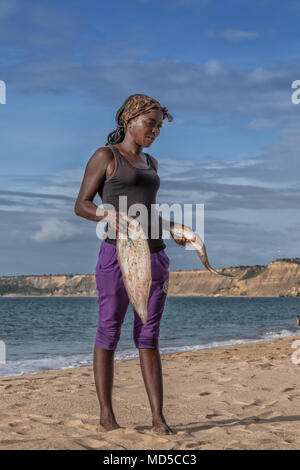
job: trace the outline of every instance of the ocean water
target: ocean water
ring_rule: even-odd
[[[0,349],[5,345],[5,364],[0,353],[0,376],[14,376],[27,374],[49,369],[63,369],[92,364],[94,343],[98,319],[98,307],[97,298],[84,298],[80,297],[58,298],[19,297],[17,298],[0,298]],[[300,328],[296,328],[296,315],[300,314],[300,298],[233,298],[167,297],[160,329],[160,350],[161,354],[245,343],[300,335]],[[124,360],[138,357],[138,351],[135,347],[133,339],[133,311],[130,304],[123,324],[121,336],[115,356],[116,360]]]

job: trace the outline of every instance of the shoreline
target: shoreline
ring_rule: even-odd
[[[264,339],[250,340],[246,342],[233,344],[227,344],[216,346],[193,349],[181,351],[163,353],[160,351],[161,357],[170,356],[175,356],[185,354],[189,354],[205,352],[219,352],[223,349],[231,349],[236,350],[236,348],[255,344],[256,343],[273,343],[279,341],[286,341],[284,340],[297,341],[293,338],[300,336],[300,327],[299,329],[299,335],[292,335],[287,337],[272,339]],[[7,379],[15,379],[26,378],[31,375],[41,374],[54,372],[67,371],[74,370],[82,368],[87,368],[91,367],[91,363],[87,365],[83,365],[61,369],[47,369],[34,372],[28,374],[13,376],[0,376],[0,381]],[[115,363],[136,361],[138,360],[138,356],[133,358],[117,359],[114,360]],[[183,347],[189,347],[188,345]]]
[[[223,348],[232,348],[255,343],[262,343],[276,341],[286,339],[290,339],[296,341],[298,336],[300,338],[300,327],[295,326],[295,334],[269,339],[264,338],[260,339],[234,339],[222,342],[222,344],[209,346],[210,345],[194,345],[178,346],[178,351],[166,352],[162,351],[170,347],[159,347],[161,357],[165,356],[181,354],[215,350],[217,351]],[[65,371],[85,367],[89,367],[93,364],[92,360],[90,364],[79,365],[60,368],[50,368],[38,370],[34,372],[25,373],[18,375],[0,376],[0,380],[7,378],[19,378],[37,374],[49,371],[57,372],[60,371]],[[133,349],[133,354],[137,357],[125,358],[116,358],[117,354],[122,354],[122,351],[116,350],[114,362],[117,363],[137,360],[139,357],[138,349]],[[74,356],[84,354],[88,354],[86,353],[74,353]],[[37,361],[40,359],[28,359],[28,361]],[[186,348],[181,351],[180,348]],[[50,359],[53,356],[49,356]]]
[[[300,364],[292,363],[294,337],[266,341],[161,355],[164,386],[164,415],[169,425],[175,431],[174,435],[157,435],[152,431],[150,406],[144,385],[138,358],[115,362],[115,375],[113,395],[114,412],[121,428],[108,432],[99,429],[99,407],[95,388],[92,365],[83,366],[61,370],[49,370],[23,376],[0,378],[0,388],[3,398],[0,404],[1,427],[0,431],[1,449],[96,449],[100,450],[139,449],[153,450],[164,449],[243,449],[299,449],[299,432],[300,376],[299,372]]]

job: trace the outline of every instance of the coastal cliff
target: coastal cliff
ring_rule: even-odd
[[[224,268],[219,272],[234,274],[234,277],[219,276],[205,270],[170,271],[170,276],[168,296],[234,297],[238,296],[255,297],[300,297],[300,258],[288,258],[274,261],[267,265],[243,266]],[[97,296],[96,284],[94,274],[70,274],[68,275],[42,275],[0,276],[0,293],[1,297],[32,296],[83,296],[92,297]]]

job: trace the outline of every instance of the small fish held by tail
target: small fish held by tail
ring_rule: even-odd
[[[216,274],[225,276],[230,277],[235,277],[234,275],[227,273],[219,272],[212,268],[209,263],[205,246],[203,242],[197,233],[193,232],[189,227],[185,227],[173,225],[170,228],[171,233],[173,234],[174,238],[179,238],[179,239],[183,237],[187,239],[189,243],[193,245],[197,253],[205,268],[211,272]]]

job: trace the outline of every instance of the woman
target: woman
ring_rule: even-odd
[[[157,172],[158,163],[156,159],[142,152],[143,147],[150,147],[152,143],[159,135],[163,120],[167,117],[169,121],[173,119],[166,108],[161,106],[157,100],[141,94],[130,95],[116,114],[117,129],[108,135],[106,146],[98,149],[88,161],[79,194],[75,206],[75,213],[90,220],[107,222],[107,237],[101,243],[96,272],[96,280],[98,293],[99,321],[94,350],[94,371],[95,383],[101,411],[100,424],[107,430],[119,428],[112,407],[112,397],[114,366],[114,355],[120,336],[121,328],[129,302],[117,258],[115,235],[127,226],[119,207],[119,195],[127,196],[129,208],[132,203],[142,203],[148,208],[156,202],[156,195],[160,182]],[[167,424],[163,414],[163,386],[161,362],[158,346],[159,326],[166,298],[169,275],[169,259],[164,250],[165,245],[162,239],[162,220],[160,217],[159,238],[148,238],[151,256],[152,285],[150,290],[147,322],[145,326],[134,311],[134,341],[138,349],[142,374],[151,407],[153,430],[161,435],[174,433]],[[115,210],[100,209],[92,201],[98,192],[104,204],[112,204]],[[173,237],[177,244],[185,245],[187,239]]]

